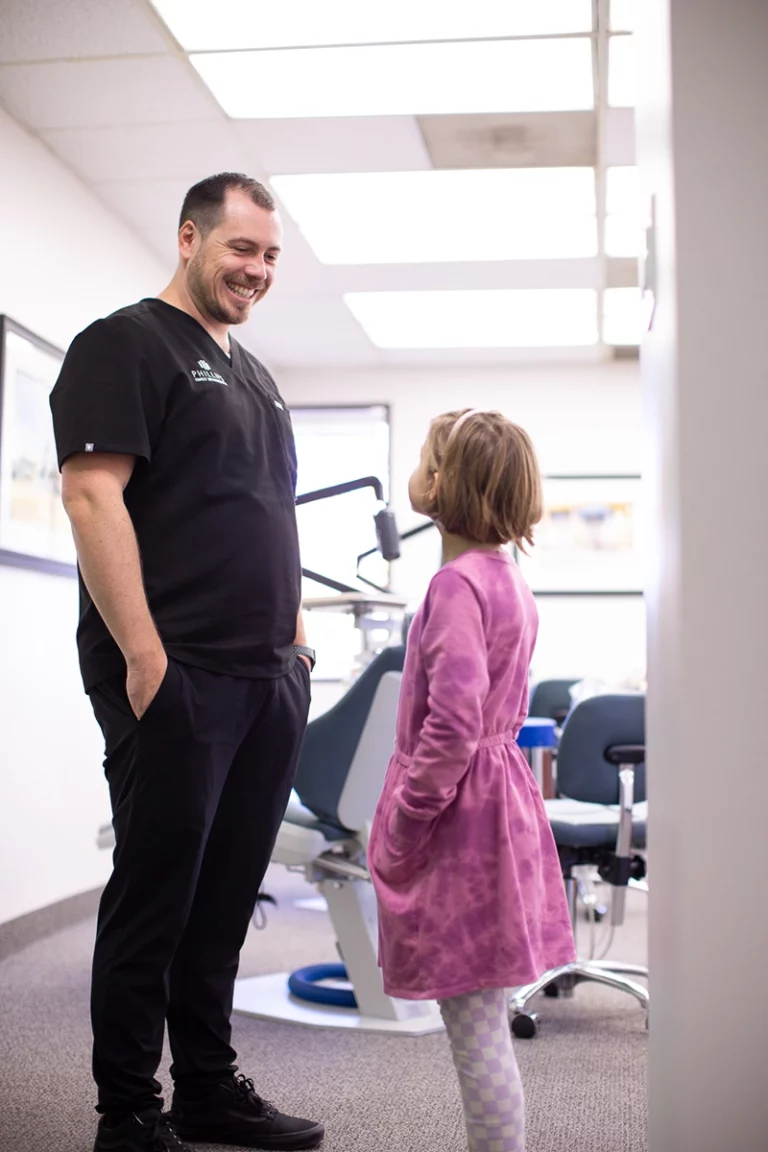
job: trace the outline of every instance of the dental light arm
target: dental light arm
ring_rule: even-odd
[[[374,516],[378,545],[358,557],[357,568],[364,557],[379,551],[387,562],[400,558],[400,539],[392,510],[384,506]],[[295,502],[297,506],[369,487],[373,488],[375,496],[380,503],[384,503],[383,487],[379,479],[373,476],[369,476],[305,493],[297,497]],[[302,573],[305,577],[342,593],[356,592],[360,590],[302,567]],[[388,591],[367,580],[356,572],[357,579],[381,592]]]

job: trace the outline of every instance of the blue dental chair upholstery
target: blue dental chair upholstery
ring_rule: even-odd
[[[601,878],[612,886],[611,922],[615,927],[623,923],[626,891],[630,883],[640,885],[645,875],[645,858],[639,854],[646,846],[647,811],[645,769],[645,696],[640,694],[594,696],[575,706],[564,726],[558,752],[558,799],[544,801],[558,850],[575,931],[578,902],[578,884],[573,869],[584,866],[596,868]],[[591,979],[629,993],[648,1009],[648,990],[627,976],[647,977],[646,967],[612,961],[579,960],[544,974],[538,982],[516,990],[511,999],[513,1033],[524,1038],[536,1034],[535,1014],[527,1011],[528,1003],[540,992],[571,994],[576,983]]]

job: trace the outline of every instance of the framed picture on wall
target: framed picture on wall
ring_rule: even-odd
[[[56,454],[49,398],[63,359],[63,352],[5,316],[0,316],[0,563],[66,574],[75,573],[76,555],[69,522],[61,502],[61,483]]]
[[[644,580],[640,501],[641,479],[638,475],[610,476],[546,476],[543,481],[544,511],[542,520],[535,530],[535,543],[528,556],[517,552],[518,564],[534,594],[565,595],[569,594],[626,595],[642,595]]]

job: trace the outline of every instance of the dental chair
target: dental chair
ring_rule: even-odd
[[[570,714],[563,729],[558,752],[557,784],[560,798],[544,801],[557,846],[575,932],[578,906],[578,882],[573,870],[583,866],[596,868],[601,878],[612,886],[611,929],[623,924],[627,886],[647,887],[643,880],[646,871],[645,858],[639,854],[646,846],[647,812],[645,774],[645,698],[643,694],[594,696],[577,705]],[[648,978],[647,967],[610,960],[579,960],[549,971],[536,982],[513,991],[510,1001],[512,1034],[525,1039],[536,1035],[538,1015],[530,1010],[531,1001],[541,992],[551,996],[572,995],[575,986],[582,981],[594,981],[631,994],[648,1013],[649,997],[647,989],[628,976]]]
[[[235,981],[234,1011],[257,1017],[316,1026],[419,1035],[440,1030],[443,1024],[435,1002],[395,1000],[384,993],[378,962],[378,933],[376,900],[366,863],[367,836],[395,742],[396,715],[405,650],[403,646],[385,648],[369,663],[339,702],[307,726],[294,788],[300,802],[289,802],[271,860],[304,874],[326,900],[343,966],[311,966],[296,973],[281,973]],[[308,986],[310,977],[317,979],[345,976],[353,991],[318,987],[331,995],[313,996]]]

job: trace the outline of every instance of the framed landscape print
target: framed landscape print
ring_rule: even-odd
[[[537,594],[642,594],[644,582],[644,567],[640,501],[641,477],[636,475],[610,476],[549,476],[543,478],[544,512],[542,520],[535,528],[535,544],[528,557],[517,551],[516,557],[520,568],[533,592]]]
[[[63,359],[63,353],[5,316],[0,316],[0,563],[66,574],[75,574],[76,555],[69,522],[61,502],[61,480],[57,462],[49,398]]]

